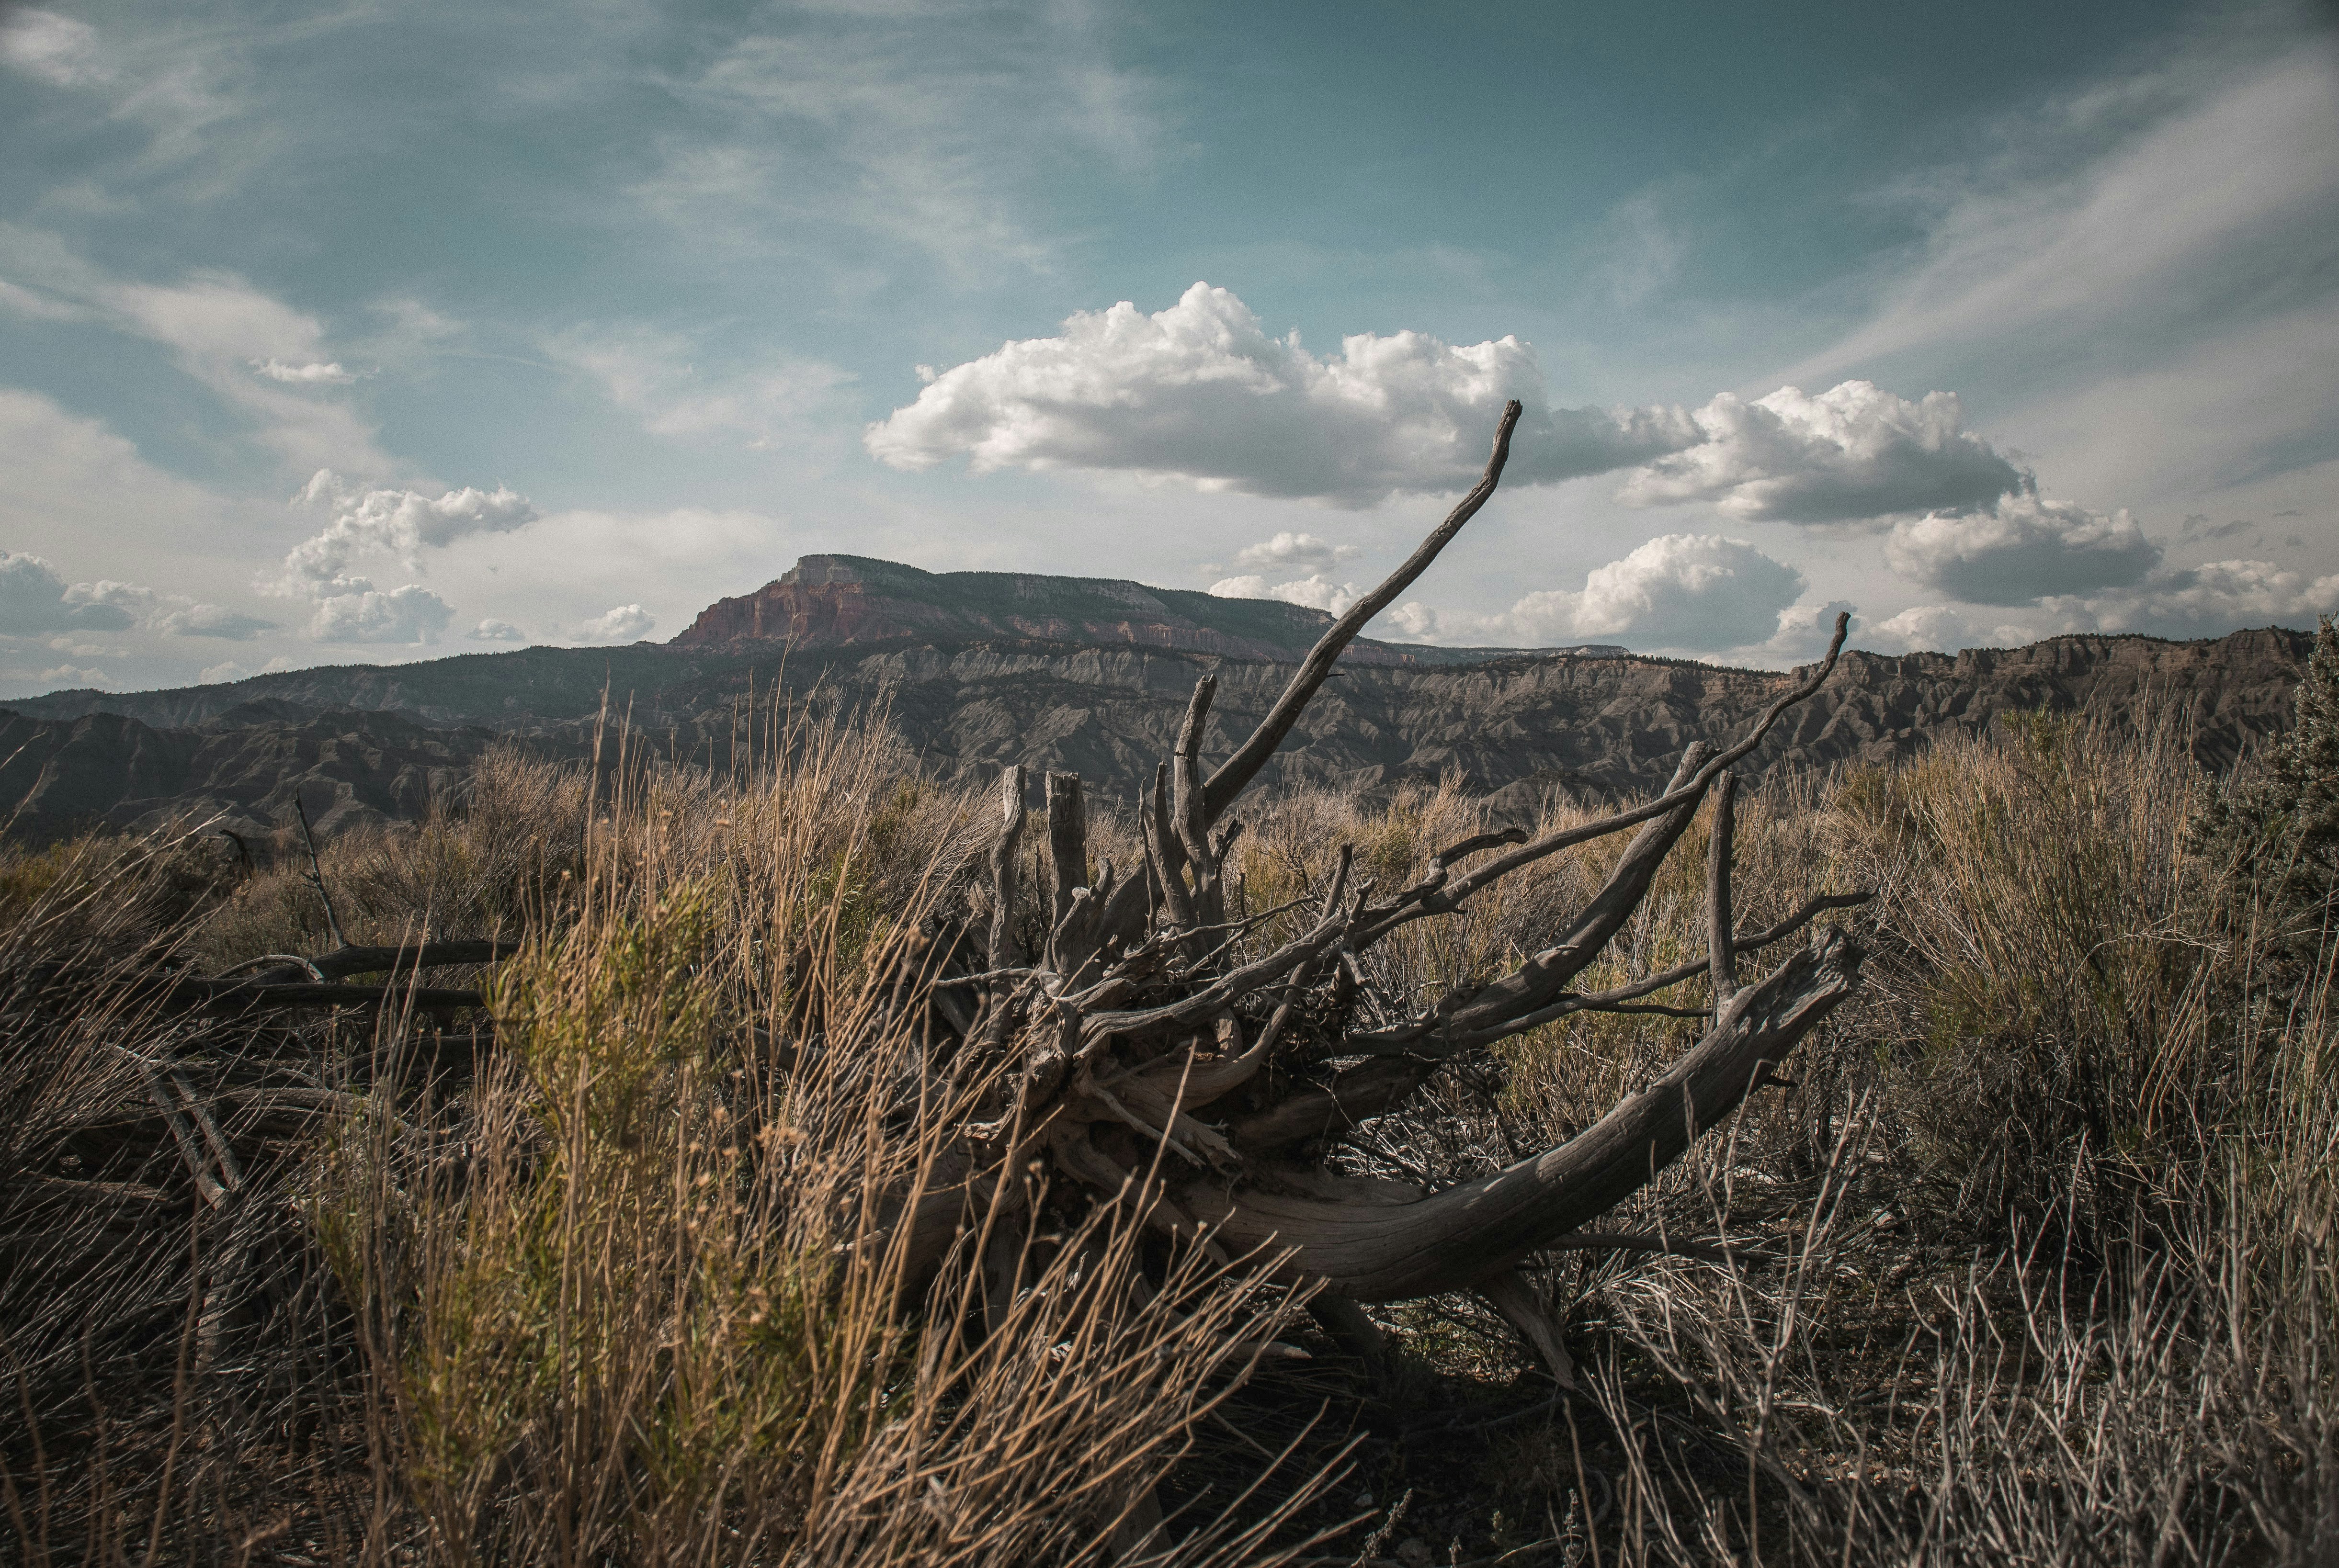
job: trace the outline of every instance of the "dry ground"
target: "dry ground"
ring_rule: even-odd
[[[921,922],[979,909],[988,803],[928,786],[880,732],[781,725],[755,772],[720,780],[619,766],[591,777],[493,757],[460,814],[325,846],[321,867],[350,942],[518,936],[527,950],[489,975],[487,1014],[366,1010],[232,1016],[166,1006],[156,979],[331,945],[295,843],[263,845],[246,865],[217,838],[91,839],[35,854],[0,847],[0,1356],[16,1420],[0,1423],[0,1553],[30,1563],[2339,1563],[2331,952],[2273,939],[2237,871],[2186,847],[2206,789],[2177,736],[2117,741],[2084,722],[2040,720],[1886,771],[1773,784],[1738,808],[1740,909],[1759,924],[1820,888],[1879,893],[1846,922],[1870,952],[1867,987],[1741,1115],[1605,1223],[1636,1245],[1551,1254],[1534,1269],[1578,1361],[1573,1396],[1467,1297],[1377,1310],[1397,1349],[1382,1366],[1348,1359],[1275,1287],[1217,1292],[1144,1235],[1105,1235],[986,1338],[963,1333],[974,1270],[912,1298],[886,1228],[944,1113],[880,1005]],[[1446,1072],[1427,1109],[1367,1126],[1339,1156],[1349,1169],[1449,1185],[1576,1132],[1685,1048],[1685,1021],[1611,1014],[1544,1029]],[[1321,793],[1253,804],[1239,899],[1264,911],[1323,883],[1341,842],[1385,888],[1407,882],[1435,845],[1493,824],[1485,806],[1449,789],[1368,812]],[[1384,995],[1423,996],[1496,971],[1597,883],[1614,840],[1498,885],[1466,919],[1410,929],[1370,955]],[[1702,949],[1702,849],[1684,843],[1614,959],[1620,981]],[[1100,823],[1091,853],[1134,861],[1125,829]],[[1170,1522],[1133,1547],[1149,1496]]]

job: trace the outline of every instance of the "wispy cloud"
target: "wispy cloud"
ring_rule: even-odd
[[[16,304],[20,298],[64,306],[123,333],[164,346],[179,367],[252,425],[256,439],[298,472],[321,466],[379,472],[394,466],[376,445],[371,426],[355,409],[310,390],[353,380],[325,350],[326,330],[315,316],[285,303],[232,273],[205,270],[168,284],[126,280],[90,262],[53,232],[0,222],[0,279],[16,285],[13,294],[0,294],[0,307]]]
[[[676,332],[635,323],[569,327],[546,336],[542,345],[548,358],[590,375],[612,402],[640,416],[648,433],[679,441],[729,437],[755,450],[801,441],[831,421],[843,406],[839,394],[854,378],[835,365],[814,360],[792,358],[743,370],[702,370],[697,360],[715,348]]]
[[[1058,243],[1045,195],[1051,177],[1084,176],[1100,164],[1126,172],[1148,159],[1159,132],[1149,83],[1114,62],[1107,15],[1083,5],[912,4],[801,7],[732,39],[698,71],[664,80],[692,122],[663,132],[657,169],[628,188],[635,202],[704,245],[709,242],[835,264],[842,256],[804,257],[798,233],[806,222],[863,240],[864,265],[887,266],[908,251],[955,276],[1046,265]]]
[[[1911,259],[1896,266],[1875,309],[1857,328],[1788,372],[1798,378],[1859,369],[1910,349],[1988,343],[2087,330],[2131,311],[2154,318],[2143,330],[2163,340],[2207,293],[2231,303],[2237,283],[2275,301],[2312,282],[2311,258],[2324,248],[2339,192],[2339,63],[2328,49],[2309,45],[2241,66],[2214,54],[2201,66],[2180,61],[2130,77],[2097,83],[2004,126],[2007,151],[1998,158],[1909,184],[1910,201],[1929,210],[1925,239]]]

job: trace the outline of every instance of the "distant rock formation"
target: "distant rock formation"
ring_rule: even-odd
[[[0,821],[11,834],[37,843],[93,827],[146,830],[201,824],[253,837],[293,823],[296,794],[319,833],[329,837],[354,827],[420,818],[434,800],[461,787],[471,764],[499,736],[482,727],[432,728],[394,713],[317,713],[281,701],[241,705],[192,729],[157,729],[129,716],[98,712],[73,720],[38,720],[0,709]]]
[[[1195,591],[1150,587],[1133,581],[999,572],[932,573],[897,563],[844,555],[808,555],[776,580],[749,595],[717,600],[672,641],[676,646],[710,647],[745,640],[783,640],[808,649],[909,641],[930,643],[1013,639],[1086,646],[1152,647],[1250,659],[1291,660],[1304,654],[1334,618],[1323,611],[1267,599],[1226,598]],[[1359,639],[1344,656],[1357,665],[1426,665],[1460,663],[1516,651],[1411,646]],[[1621,656],[1623,647],[1588,645],[1580,653]]]
[[[765,713],[775,689],[847,711],[883,712],[923,767],[939,778],[989,781],[1003,763],[1084,774],[1100,807],[1130,801],[1170,744],[1193,681],[1207,670],[1219,676],[1204,754],[1219,757],[1263,714],[1291,675],[1291,663],[1146,646],[1081,647],[1026,639],[804,647],[749,637],[710,647],[539,648],[405,665],[281,672],[222,686],[143,694],[60,693],[0,709],[0,818],[16,836],[43,840],[90,826],[143,827],[213,814],[238,832],[289,824],[295,790],[328,829],[415,818],[499,737],[551,758],[590,756],[597,725],[633,722],[633,747],[675,760],[727,766],[745,700]],[[1267,789],[1312,783],[1377,797],[1442,778],[1525,804],[1547,790],[1587,799],[1657,790],[1689,741],[1729,737],[1790,683],[1791,676],[1656,659],[1531,653],[1447,666],[1345,665],[1259,782]],[[1828,685],[1750,756],[1743,771],[1886,762],[1913,755],[1944,734],[1979,734],[2008,711],[2088,709],[2128,728],[2172,725],[2204,766],[2217,771],[2285,726],[2311,638],[2272,628],[2188,644],[2139,637],[2063,636],[2019,649],[1889,656],[1851,651]]]

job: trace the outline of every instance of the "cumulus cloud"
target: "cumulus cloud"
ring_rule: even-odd
[[[280,359],[269,358],[253,361],[253,369],[256,374],[276,381],[299,385],[340,385],[351,383],[359,379],[357,374],[346,370],[337,362],[289,363]]]
[[[2087,597],[2056,597],[2044,600],[2044,607],[2057,617],[2062,630],[2075,632],[2141,633],[2179,638],[2219,636],[2240,627],[2271,625],[2310,626],[2322,616],[2339,614],[2339,574],[2314,577],[2257,559],[2211,562],[2196,568],[2158,571],[2141,583]]]
[[[1387,612],[1388,622],[1395,631],[1406,637],[1418,640],[1435,640],[1442,635],[1443,629],[1440,616],[1433,607],[1420,601],[1406,601]]]
[[[365,588],[321,597],[310,626],[310,635],[318,641],[360,644],[416,644],[435,642],[451,620],[451,607],[437,595],[419,585],[410,584],[387,592]]]
[[[238,640],[246,640],[280,628],[277,622],[216,605],[197,603],[161,613],[150,624],[150,630],[165,635]]]
[[[1952,653],[1970,644],[1971,629],[1964,616],[1952,606],[1931,605],[1912,606],[1861,630],[1857,640],[1859,646],[1875,652],[1892,654],[1919,651]]]
[[[1319,570],[1361,555],[1361,547],[1351,545],[1334,545],[1315,535],[1282,529],[1268,540],[1243,547],[1235,557],[1232,565],[1237,571],[1257,571],[1275,569]]]
[[[1963,429],[1961,406],[1953,393],[1934,391],[1913,402],[1862,380],[1849,380],[1814,397],[1787,386],[1749,404],[1725,392],[1692,416],[1703,439],[1647,464],[1628,478],[1618,498],[1635,507],[1704,500],[1742,519],[1825,523],[1931,510],[1959,510],[1987,505],[2028,486],[2028,478],[1981,438]]]
[[[112,685],[114,679],[101,668],[62,664],[41,671],[37,678],[40,683],[49,687],[82,687]]]
[[[203,668],[199,674],[198,685],[216,685],[228,684],[243,678],[252,673],[235,661],[230,660]]]
[[[100,591],[128,589],[131,586],[113,583],[66,585],[47,560],[33,555],[0,550],[0,636],[26,636],[44,632],[78,629],[98,631],[123,630],[135,624],[135,613]]]
[[[78,606],[84,618],[79,624],[108,629],[125,629],[138,617],[150,614],[163,597],[145,586],[110,579],[74,584],[64,589],[63,599],[67,606]]]
[[[46,560],[30,555],[0,553],[0,635],[20,636],[52,630],[118,631],[136,626],[159,635],[244,639],[278,627],[276,623],[219,606],[197,603],[183,596],[165,595],[142,585],[109,579],[65,585]],[[99,650],[58,638],[52,646],[84,654]]]
[[[637,640],[655,628],[655,617],[639,604],[629,604],[613,608],[579,625],[576,632],[580,640],[621,642]]]
[[[1586,641],[1623,641],[1633,646],[1711,651],[1764,644],[1780,632],[1781,614],[1796,604],[1806,586],[1801,572],[1766,555],[1744,540],[1715,535],[1680,534],[1652,538],[1625,557],[1590,572],[1583,591],[1549,590],[1525,595],[1494,626],[1535,644],[1560,644]]]
[[[475,627],[465,635],[470,640],[488,642],[524,642],[527,635],[520,626],[513,623],[492,617],[481,619]]]
[[[1917,583],[1969,603],[2007,606],[2034,603],[2048,596],[2082,596],[2140,582],[2160,563],[2162,553],[2125,509],[2104,515],[2025,493],[2003,498],[1991,508],[1962,515],[1932,514],[1895,524],[1886,547],[1892,569]]]
[[[1216,597],[1234,598],[1273,599],[1338,615],[1359,599],[1363,591],[1355,584],[1337,584],[1318,573],[1306,578],[1270,585],[1264,575],[1242,575],[1222,579],[1211,585],[1207,591]]]
[[[1852,613],[1857,607],[1849,601],[1834,600],[1815,604],[1796,604],[1779,612],[1776,630],[1763,646],[1764,651],[1774,656],[1799,663],[1822,658],[1832,637],[1838,613]]]
[[[1147,316],[1129,302],[1070,317],[1059,337],[1010,341],[993,353],[936,374],[914,401],[865,430],[867,449],[892,467],[918,471],[963,454],[976,473],[1011,468],[1103,469],[1189,480],[1203,488],[1367,506],[1397,491],[1452,491],[1476,481],[1502,403],[1514,397],[1526,405],[1507,476],[1512,484],[1550,482],[1640,463],[1705,439],[1682,409],[1550,409],[1534,350],[1514,337],[1459,347],[1416,331],[1347,336],[1337,355],[1316,356],[1295,335],[1273,339],[1234,293],[1198,281],[1171,308]]]
[[[376,552],[393,554],[410,569],[418,567],[422,548],[443,547],[472,534],[509,532],[537,519],[538,514],[527,498],[502,486],[490,492],[470,488],[448,491],[434,499],[418,491],[352,485],[330,470],[319,470],[294,498],[294,504],[321,504],[330,508],[330,520],[321,530],[290,551],[285,559],[280,591],[296,594],[322,592],[339,583],[355,587],[347,568],[360,555]]]

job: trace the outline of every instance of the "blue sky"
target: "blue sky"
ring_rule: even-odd
[[[2067,629],[2206,636],[2339,610],[2339,56],[2327,11],[2291,4],[1405,5],[186,4],[0,7],[0,696],[68,685],[156,686],[291,666],[673,635],[708,600],[760,586],[804,552],[845,550],[923,565],[1098,574],[1337,607],[1396,560],[1475,471],[1503,398],[1529,405],[1506,489],[1377,633],[1456,643],[1586,642],[1773,666],[1808,656],[1833,606],[1856,608],[1859,643],[1885,651],[2009,643]]]

